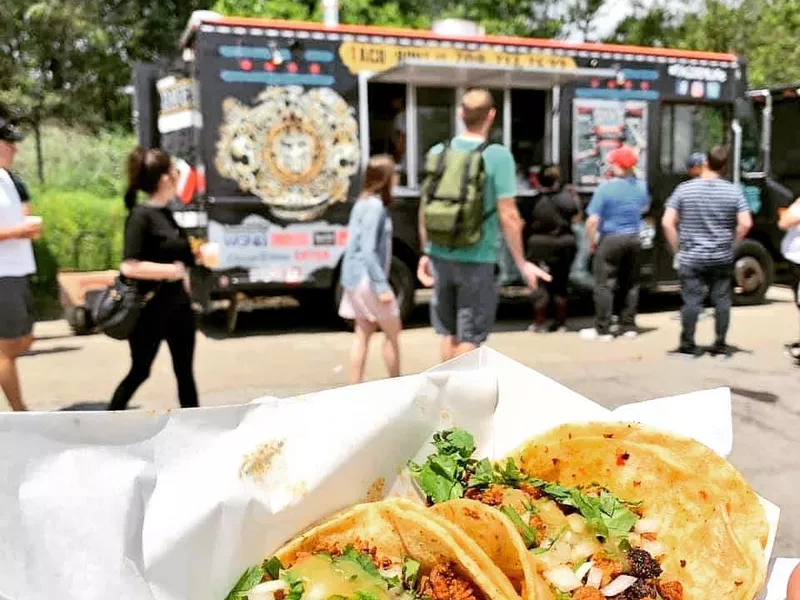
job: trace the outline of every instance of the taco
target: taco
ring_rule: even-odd
[[[462,430],[448,430],[434,436],[435,453],[421,465],[412,465],[412,473],[437,515],[448,518],[474,539],[529,599],[622,600],[753,600],[766,579],[764,552],[769,530],[764,510],[752,489],[729,463],[698,442],[631,423],[590,423],[564,425],[530,441],[505,461],[497,464],[472,458],[475,449],[472,437]]]
[[[451,523],[430,513],[423,507],[406,500],[397,499],[358,505],[317,526],[290,542],[261,564],[246,571],[229,595],[227,599],[274,600],[510,600],[516,598],[515,590],[502,572],[475,544],[472,540]]]

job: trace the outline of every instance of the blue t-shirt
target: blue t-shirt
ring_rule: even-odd
[[[649,208],[650,199],[646,184],[642,181],[635,178],[614,178],[603,183],[596,189],[587,210],[588,216],[600,216],[600,225],[599,229],[601,236],[634,234],[639,232],[642,216]]]

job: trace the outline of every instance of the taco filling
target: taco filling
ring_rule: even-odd
[[[472,458],[475,448],[474,439],[467,431],[452,429],[435,434],[433,443],[437,451],[422,464],[409,463],[412,475],[431,505],[461,498],[476,500],[500,511],[515,525],[539,571],[549,584],[557,600],[604,600],[610,598],[620,600],[683,600],[683,588],[680,582],[665,580],[660,561],[666,550],[658,538],[659,522],[649,516],[643,503],[626,502],[598,484],[571,487],[525,475],[512,458],[501,464]]]
[[[349,545],[344,548],[323,545],[311,552],[299,552],[294,563],[287,569],[276,556],[245,572],[226,600],[240,599],[255,600],[486,600],[470,580],[460,575],[452,562],[443,560],[435,564],[428,573],[423,573],[419,562],[409,558],[399,562],[379,555],[376,548],[357,541],[355,545]]]

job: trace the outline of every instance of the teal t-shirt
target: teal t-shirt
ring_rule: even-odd
[[[485,219],[482,226],[482,234],[480,240],[472,246],[461,248],[451,248],[429,243],[427,253],[434,257],[458,262],[477,263],[495,263],[497,258],[497,244],[499,232],[499,223],[496,209],[498,199],[517,197],[516,166],[511,152],[500,144],[491,144],[484,150],[483,155],[486,174],[486,187],[484,195],[484,213],[492,212],[491,216]],[[455,137],[450,146],[459,151],[468,151],[477,147],[483,142],[471,138]],[[443,150],[443,144],[431,148],[431,152],[438,153]]]

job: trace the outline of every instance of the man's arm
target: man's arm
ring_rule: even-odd
[[[746,210],[747,211],[740,211],[737,215],[736,237],[737,241],[741,241],[745,239],[747,235],[753,226],[753,220],[750,211]]]
[[[585,227],[585,234],[588,240],[589,246],[592,251],[596,248],[597,242],[597,236],[602,219],[601,215],[603,210],[604,199],[602,183],[594,192],[586,211],[588,216]]]
[[[739,189],[737,214],[736,237],[736,241],[741,241],[746,237],[753,225],[753,221],[748,204],[741,189]]]
[[[778,226],[781,230],[786,231],[795,226],[800,225],[800,198],[798,198],[789,208],[783,211],[778,222]]]
[[[588,240],[590,248],[594,249],[596,246],[597,234],[600,224],[600,219],[599,215],[591,215],[587,220],[585,226],[585,234]]]
[[[662,227],[667,241],[674,254],[677,253],[679,249],[679,243],[677,226],[679,221],[678,211],[675,208],[667,207],[662,218]]]

